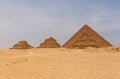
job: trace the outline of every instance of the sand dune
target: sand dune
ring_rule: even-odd
[[[10,50],[0,50],[0,79],[120,79],[120,48],[118,47],[109,47],[107,48],[100,48],[98,49],[94,48],[80,49],[82,50],[77,49],[73,49],[55,48],[48,48],[36,49],[18,50],[14,49]]]

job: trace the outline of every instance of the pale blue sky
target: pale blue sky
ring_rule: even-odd
[[[13,47],[11,46],[16,43],[20,40],[27,40],[31,45],[36,46],[37,46],[47,38],[51,36],[55,38],[61,45],[63,44],[76,32],[85,24],[87,24],[90,26],[106,39],[114,45],[120,45],[120,1],[118,0],[70,0],[0,0],[0,40],[0,47],[1,49]]]

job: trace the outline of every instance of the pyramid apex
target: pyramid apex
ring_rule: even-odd
[[[89,28],[89,25],[87,24],[82,25],[84,26],[88,26]]]
[[[49,37],[48,39],[55,39],[53,37]]]
[[[84,24],[82,28],[90,28],[90,26],[86,24],[85,25]]]

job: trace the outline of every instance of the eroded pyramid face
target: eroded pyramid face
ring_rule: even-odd
[[[42,43],[40,45],[38,48],[59,48],[60,47],[60,43],[59,45],[56,40],[52,37],[51,37],[47,39]]]
[[[27,41],[20,41],[16,44],[12,46],[14,47],[10,49],[27,49],[34,48],[32,46],[27,43]]]
[[[93,47],[97,47],[95,48],[102,47],[107,47],[112,46],[112,45],[97,33],[87,25],[84,25],[80,30],[67,41],[63,46],[63,47],[68,48],[80,48]]]

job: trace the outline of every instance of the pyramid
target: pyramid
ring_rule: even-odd
[[[28,44],[27,41],[20,41],[16,44],[12,46],[14,47],[10,49],[27,49],[34,48]]]
[[[56,40],[52,37],[51,37],[47,39],[42,43],[40,45],[38,48],[59,48],[60,47],[60,43],[59,45]]]
[[[88,47],[93,47],[97,48],[102,47],[108,47],[113,45],[111,44],[102,37],[100,35],[87,25],[84,25],[80,30],[67,41],[63,46],[63,47],[68,48],[79,48],[80,49]]]

